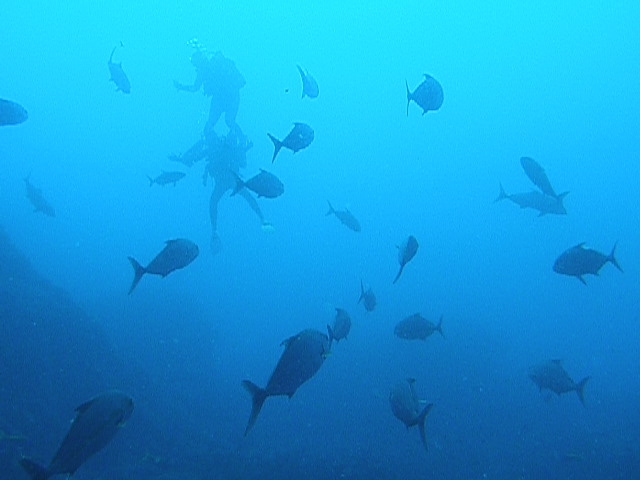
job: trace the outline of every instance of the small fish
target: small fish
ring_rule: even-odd
[[[407,99],[407,117],[411,100],[417,103],[423,110],[422,116],[429,111],[435,111],[439,109],[443,102],[443,91],[442,87],[437,80],[427,74],[424,74],[425,80],[412,92],[410,92],[407,82],[405,80]]]
[[[186,166],[190,167],[207,156],[208,150],[207,143],[205,139],[201,139],[186,151],[182,155],[177,155],[173,154],[168,156],[169,160],[181,163]]]
[[[543,167],[535,160],[529,157],[521,157],[520,161],[523,169],[528,177],[532,182],[535,185],[545,194],[554,198],[558,198],[558,196],[555,192],[547,176]]]
[[[108,66],[110,74],[110,81],[113,81],[117,87],[116,91],[121,91],[126,94],[129,94],[131,90],[130,82],[122,67],[122,63],[115,63],[112,61],[114,53],[118,46],[116,45],[112,51],[108,62]],[[120,46],[123,46],[122,42],[120,42]]]
[[[333,326],[327,325],[327,331],[328,329],[330,344],[334,339],[337,343],[342,339],[346,339],[350,331],[351,325],[351,319],[347,311],[340,308],[336,308],[336,315]]]
[[[267,134],[274,144],[274,153],[272,159],[272,163],[275,161],[276,157],[282,147],[289,149],[294,153],[309,146],[314,139],[314,131],[309,125],[297,122],[299,123],[294,123],[294,127],[286,137],[281,141],[270,134]]]
[[[32,204],[34,208],[34,212],[41,212],[50,217],[55,217],[55,210],[43,196],[41,189],[35,187],[30,181],[30,175],[24,178],[26,189],[26,195],[29,200]]]
[[[236,182],[236,186],[231,195],[232,196],[236,194],[244,188],[246,188],[256,193],[258,197],[272,198],[276,198],[284,193],[284,186],[277,176],[260,168],[260,173],[259,173],[245,182],[235,173]]]
[[[591,377],[586,377],[577,383],[569,377],[560,360],[556,359],[530,368],[529,374],[529,378],[538,386],[540,390],[547,389],[559,395],[572,391],[576,392],[582,404],[585,405],[584,396],[584,387]]]
[[[405,241],[402,245],[398,246],[398,261],[400,265],[400,268],[393,282],[395,284],[400,277],[406,264],[413,259],[417,252],[419,246],[417,241],[414,236],[410,235]]]
[[[149,179],[149,185],[150,187],[156,184],[162,186],[166,185],[171,184],[175,187],[178,181],[185,177],[185,173],[178,171],[174,171],[166,172],[162,171],[164,172],[154,179],[149,176],[146,177]]]
[[[363,281],[361,279],[361,293],[358,302],[359,303],[363,300],[364,307],[367,312],[371,312],[375,309],[377,301],[376,302],[376,297],[373,291],[370,286],[365,292]]]
[[[419,399],[415,391],[415,379],[411,378],[404,381],[399,382],[392,388],[389,399],[392,411],[395,417],[404,423],[407,428],[418,426],[420,437],[425,450],[428,450],[428,446],[425,429],[425,421],[427,416],[433,407],[432,403],[428,404],[422,409],[422,403]]]
[[[574,276],[585,285],[587,285],[582,275],[591,274],[597,276],[600,270],[606,263],[611,262],[620,272],[624,272],[615,257],[616,244],[615,243],[609,255],[604,254],[595,250],[585,247],[585,241],[562,253],[555,261],[552,269],[557,273],[569,276]]]
[[[128,258],[134,270],[134,278],[128,293],[131,294],[144,274],[149,274],[159,275],[164,278],[169,274],[174,271],[185,267],[195,260],[199,254],[199,249],[197,245],[189,240],[184,239],[167,240],[164,249],[145,267],[141,266],[132,256]]]
[[[307,329],[282,342],[285,348],[265,388],[260,388],[249,380],[245,380],[241,383],[251,396],[252,400],[252,408],[245,432],[245,437],[253,427],[260,412],[264,402],[269,396],[287,396],[291,398],[300,386],[314,376],[320,368],[330,352],[330,342],[328,336],[314,329]]]
[[[0,126],[17,125],[25,122],[28,118],[28,114],[25,108],[19,104],[5,99],[0,99]]]
[[[319,92],[319,88],[317,83],[315,79],[306,71],[301,67],[297,64],[297,68],[301,76],[303,87],[301,99],[307,96],[312,99],[317,98]]]
[[[335,210],[332,206],[328,200],[329,209],[325,216],[333,215],[332,214],[336,216],[342,224],[353,231],[357,232],[361,232],[361,227],[359,222],[354,216],[348,209],[342,210]]]
[[[400,321],[394,328],[394,334],[400,338],[408,340],[417,340],[415,339],[425,340],[435,332],[439,332],[444,337],[442,329],[442,315],[437,325],[426,319],[417,313]]]
[[[33,480],[46,480],[50,477],[60,475],[73,476],[77,469],[88,459],[106,446],[130,417],[134,408],[133,401],[129,396],[116,391],[105,393],[94,398],[76,408],[76,416],[50,464],[46,468],[26,458],[21,459],[20,464]]]
[[[494,203],[502,200],[507,199],[518,205],[523,209],[528,208],[539,211],[539,216],[543,216],[548,214],[563,215],[568,214],[563,203],[564,199],[570,192],[564,192],[556,196],[550,196],[534,190],[530,192],[523,193],[507,194],[500,183],[500,192]]]

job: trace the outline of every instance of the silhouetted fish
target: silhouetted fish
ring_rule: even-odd
[[[336,315],[333,326],[327,325],[329,336],[330,343],[334,340],[337,342],[342,339],[346,339],[350,331],[351,325],[351,319],[347,311],[340,308],[336,308]]]
[[[413,259],[417,252],[419,246],[417,241],[414,236],[410,235],[405,241],[402,245],[398,246],[398,261],[400,265],[400,268],[393,282],[395,284],[400,277],[406,264]]]
[[[407,428],[418,425],[421,440],[425,449],[428,450],[427,440],[425,430],[425,422],[426,418],[434,405],[430,403],[421,409],[421,403],[415,391],[414,385],[416,380],[412,378],[398,383],[392,388],[389,399],[394,416],[404,423]]]
[[[309,125],[302,123],[294,123],[294,127],[286,137],[281,141],[270,134],[267,134],[274,144],[274,152],[272,160],[272,164],[274,162],[277,155],[282,147],[289,149],[294,153],[309,146],[312,142],[314,138],[314,131]]]
[[[252,408],[245,432],[246,436],[253,426],[266,398],[273,396],[281,396],[285,395],[291,398],[302,384],[314,376],[322,365],[330,350],[330,342],[326,335],[316,330],[307,329],[281,343],[285,348],[264,390],[248,380],[244,380],[242,384],[252,397]]]
[[[25,108],[19,104],[5,99],[0,99],[0,126],[15,125],[22,123],[28,119],[28,114]]]
[[[256,193],[258,197],[272,198],[276,198],[284,193],[284,186],[277,176],[260,168],[260,173],[259,173],[245,182],[236,174],[236,186],[231,195],[232,196],[236,194],[244,188],[246,188]]]
[[[540,390],[547,389],[559,395],[575,390],[582,404],[584,405],[584,388],[590,377],[586,377],[577,383],[573,381],[563,367],[561,361],[556,359],[530,368],[529,378],[538,386]]]
[[[543,167],[535,160],[529,157],[521,157],[520,161],[521,165],[529,179],[545,194],[555,198],[559,197],[558,196],[551,185]]]
[[[409,340],[413,340],[417,339],[424,340],[435,332],[439,332],[444,337],[442,329],[442,315],[437,325],[423,317],[418,312],[398,322],[394,329],[394,334],[400,338]]]
[[[601,268],[608,262],[612,263],[618,270],[623,271],[615,257],[616,244],[614,244],[610,254],[606,255],[595,250],[584,247],[585,241],[562,253],[555,261],[552,269],[557,273],[570,276],[574,276],[584,284],[586,285],[583,275],[589,274],[598,275]]]
[[[26,195],[29,200],[32,204],[34,208],[34,212],[41,212],[50,217],[55,217],[55,210],[43,196],[41,189],[37,188],[31,184],[29,175],[24,178],[26,189]]]
[[[207,143],[205,139],[201,139],[186,151],[182,155],[177,155],[173,154],[168,156],[169,160],[178,162],[183,164],[188,167],[191,167],[195,163],[201,160],[206,157],[208,152]]]
[[[127,395],[117,392],[108,392],[92,399],[76,408],[76,416],[49,466],[45,468],[28,459],[24,458],[19,462],[33,480],[46,480],[50,477],[58,475],[65,475],[72,476],[85,461],[106,446],[128,419],[132,413],[134,407],[132,399]]]
[[[418,104],[423,110],[423,115],[430,111],[435,111],[439,109],[443,102],[443,90],[439,82],[429,75],[424,73],[425,80],[414,90],[413,94],[409,89],[408,84],[405,80],[406,85],[407,101],[407,117],[410,101],[412,100]]]
[[[563,204],[563,200],[567,196],[569,192],[564,192],[556,196],[549,196],[535,190],[523,193],[507,194],[504,190],[502,184],[500,184],[500,193],[493,203],[506,199],[508,199],[522,208],[529,208],[539,211],[539,216],[543,216],[547,214],[566,215],[567,212]]]
[[[117,88],[116,91],[121,91],[126,94],[129,94],[131,90],[130,82],[122,67],[122,63],[114,63],[112,60],[114,53],[118,46],[115,46],[112,51],[108,62],[108,66],[110,74],[110,81],[114,82]],[[119,46],[123,46],[122,41]]]
[[[377,301],[376,302],[376,297],[371,287],[366,290],[364,289],[364,285],[361,279],[361,293],[358,302],[359,303],[364,300],[364,307],[367,312],[371,312],[375,309]]]
[[[144,274],[153,274],[162,276],[163,278],[175,270],[183,268],[190,264],[199,255],[199,249],[197,245],[189,240],[185,239],[176,239],[166,241],[165,248],[145,267],[141,266],[133,257],[128,257],[134,270],[134,278],[128,293],[131,294]]]
[[[301,67],[297,64],[297,68],[301,76],[303,87],[301,99],[305,97],[305,95],[312,99],[316,98],[319,93],[319,88],[317,83],[315,79],[306,71]]]
[[[164,186],[168,184],[173,184],[174,188],[178,181],[185,177],[185,173],[177,171],[164,172],[154,179],[149,176],[146,177],[149,179],[150,185],[157,184],[161,186]]]
[[[356,232],[361,232],[361,227],[358,220],[355,217],[348,209],[342,210],[335,210],[332,206],[328,200],[329,209],[325,216],[327,216],[332,214],[336,216],[343,225]]]

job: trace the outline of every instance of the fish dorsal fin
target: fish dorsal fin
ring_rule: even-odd
[[[90,408],[94,401],[94,399],[91,399],[77,407],[75,410],[78,414],[82,414],[88,410]]]
[[[586,242],[582,242],[578,244],[571,248],[584,248],[584,247],[586,244]]]
[[[170,245],[175,243],[179,240],[177,239],[170,239],[165,241],[165,245]]]
[[[281,342],[281,346],[285,346],[285,348],[289,347],[290,344],[298,338],[298,334],[293,336],[286,339]]]

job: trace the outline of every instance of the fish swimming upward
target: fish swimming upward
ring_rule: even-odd
[[[129,80],[127,76],[122,67],[122,63],[114,63],[112,60],[115,52],[118,46],[116,45],[112,51],[108,62],[108,66],[110,74],[110,81],[114,82],[117,88],[116,91],[121,91],[126,94],[129,94],[131,90],[131,85]],[[122,41],[119,46],[123,46]]]

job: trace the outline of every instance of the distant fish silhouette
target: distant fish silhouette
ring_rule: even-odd
[[[543,167],[535,160],[529,157],[521,157],[520,161],[521,165],[527,176],[532,182],[535,185],[546,195],[556,198],[558,198],[558,196],[554,190],[549,180]]]
[[[25,108],[19,104],[5,99],[0,99],[0,126],[15,125],[22,123],[28,119],[28,114]]]
[[[287,136],[281,141],[270,134],[267,134],[274,144],[274,153],[272,159],[272,163],[274,162],[281,148],[285,148],[289,149],[294,153],[309,146],[314,138],[314,130],[308,125],[303,123],[297,122]]]
[[[121,91],[126,94],[129,94],[131,90],[130,82],[126,74],[122,68],[122,63],[115,63],[112,61],[114,53],[118,46],[115,46],[112,51],[108,62],[108,66],[110,74],[110,81],[114,82],[117,88],[116,91]],[[123,46],[122,42],[120,42],[120,46]]]
[[[316,98],[319,94],[319,88],[317,83],[315,79],[306,71],[301,67],[297,64],[297,68],[301,76],[302,82],[303,83],[302,98],[306,96],[312,99]]]
[[[407,117],[411,99],[423,109],[423,115],[430,111],[435,111],[439,109],[443,102],[443,89],[439,82],[429,75],[424,73],[425,80],[412,92],[409,89],[408,84],[405,80],[407,99]]]
[[[414,236],[410,235],[403,243],[402,245],[398,246],[398,261],[400,265],[400,268],[393,282],[395,284],[400,277],[406,264],[413,259],[417,252],[419,246],[417,241]]]
[[[26,195],[29,200],[32,204],[34,208],[34,212],[41,212],[50,217],[55,217],[55,210],[47,200],[43,197],[41,189],[34,186],[30,181],[30,175],[24,178],[26,190]]]

